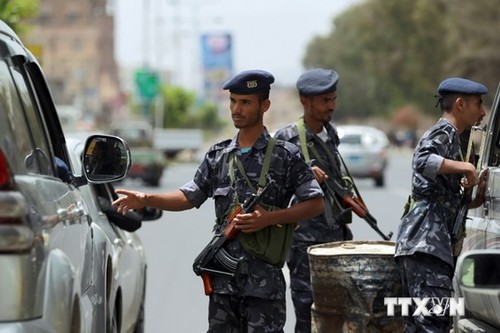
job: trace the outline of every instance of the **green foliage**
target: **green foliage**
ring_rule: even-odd
[[[180,87],[162,86],[161,91],[162,97],[164,101],[163,116],[163,124],[164,128],[190,128],[213,129],[219,128],[222,124],[221,120],[219,119],[216,106],[209,104],[201,103],[195,103],[196,99],[194,93]]]
[[[491,105],[494,93],[499,82],[498,73],[500,65],[500,20],[499,1],[483,0],[468,1],[464,0],[452,0],[449,4],[449,15],[452,19],[448,29],[449,33],[448,38],[450,43],[454,49],[454,54],[443,67],[443,75],[448,76],[454,75],[463,76],[482,82],[488,86],[490,92],[485,99],[486,103]]]
[[[475,1],[459,0],[368,0],[351,8],[333,20],[332,31],[328,36],[316,37],[309,44],[303,62],[306,68],[320,67],[333,68],[340,73],[338,115],[345,114],[361,118],[374,115],[389,117],[394,110],[404,105],[414,105],[430,113],[436,113],[433,96],[440,81],[449,76],[463,76],[483,82],[493,91],[496,85],[495,69],[500,65],[499,21],[498,1],[481,0]]]
[[[180,87],[165,86],[161,86],[161,92],[164,103],[163,116],[163,126],[166,128],[170,128],[183,127],[185,120],[195,100],[195,94]]]
[[[219,129],[225,125],[223,121],[219,118],[218,113],[217,106],[210,104],[204,104],[197,108],[196,113],[190,115],[186,118],[185,125],[187,127],[196,128],[200,128],[214,130]]]
[[[27,20],[32,18],[36,16],[38,12],[38,8],[39,0],[0,0],[0,19],[4,21],[8,25],[22,38],[24,34],[28,32],[29,27],[26,23]]]

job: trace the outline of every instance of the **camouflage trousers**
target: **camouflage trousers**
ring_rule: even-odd
[[[310,272],[309,261],[307,253],[308,246],[313,245],[313,243],[305,242],[294,242],[289,251],[287,263],[290,273],[290,280],[291,296],[294,307],[296,320],[295,329],[295,333],[311,333],[311,307],[313,303],[313,299],[310,282]]]
[[[281,300],[272,300],[253,297],[240,297],[235,295],[211,294],[209,302],[209,328],[207,333],[282,333],[286,318],[286,308],[285,299]]]
[[[452,282],[453,274],[453,268],[447,263],[434,256],[421,253],[417,253],[413,255],[397,257],[397,262],[401,269],[403,297],[430,298],[434,298],[439,299],[452,297],[453,293],[453,287]],[[416,316],[412,316],[418,307],[413,303],[409,310],[409,315],[403,317],[404,321],[404,332],[407,333],[449,333],[451,328],[452,321],[448,311],[439,315],[433,315],[425,316],[421,314]],[[427,309],[432,312],[433,302],[427,302]]]

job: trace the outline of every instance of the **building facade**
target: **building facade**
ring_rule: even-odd
[[[114,54],[114,21],[112,0],[44,0],[39,2],[39,16],[33,20],[33,27],[28,38],[27,46],[34,50],[44,69],[48,81],[57,104],[77,106],[86,118],[92,118],[100,123],[111,118],[111,114],[120,106],[121,96],[118,69]]]

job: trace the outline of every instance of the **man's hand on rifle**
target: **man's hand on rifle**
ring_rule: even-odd
[[[329,178],[327,174],[319,167],[315,165],[311,167],[315,177],[319,184],[322,184],[325,180]]]
[[[266,211],[262,206],[256,204],[255,211],[248,213],[241,213],[235,216],[233,220],[236,229],[242,232],[247,233],[252,233],[261,230],[271,224],[268,222],[272,220],[269,217],[270,212]]]

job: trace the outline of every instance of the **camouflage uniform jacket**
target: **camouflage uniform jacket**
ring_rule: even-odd
[[[268,142],[271,137],[266,129],[248,153],[242,153],[237,144],[237,137],[217,143],[208,150],[192,181],[184,185],[180,188],[195,207],[199,207],[211,196],[215,202],[215,213],[218,220],[223,220],[227,211],[231,207],[234,194],[237,193],[240,203],[246,200],[252,193],[243,176],[238,169],[234,167],[235,185],[231,184],[228,159],[231,152],[235,152],[236,157],[240,158],[246,174],[252,184],[256,189]],[[301,201],[317,197],[322,197],[323,193],[310,168],[303,160],[296,146],[284,141],[277,140],[272,155],[269,173],[276,183],[263,199],[261,203],[281,208],[287,208],[293,195],[297,196]],[[229,278],[223,275],[212,274],[214,293],[231,294],[242,296],[251,296],[269,299],[284,299],[286,287],[281,268],[269,264],[245,252],[237,237],[226,243],[225,249],[234,257],[243,259],[248,265],[248,273],[237,274],[235,278]]]
[[[461,160],[459,136],[456,128],[442,117],[437,123],[426,132],[420,140],[415,150],[413,158],[412,196],[416,203],[402,219],[398,231],[395,256],[406,256],[419,252],[429,254],[437,257],[453,266],[453,257],[451,245],[451,233],[455,217],[461,202],[460,191],[460,180],[463,176],[459,174],[438,174],[440,168],[444,159]]]
[[[328,223],[324,214],[301,222],[293,237],[294,242],[299,241],[313,243],[324,243],[338,240],[341,225],[338,222],[334,223]],[[327,168],[327,172],[331,175],[336,174],[341,174],[340,167],[341,163],[338,157],[338,152],[339,138],[336,129],[329,123],[325,123],[324,126],[327,130],[328,138],[326,144],[337,161],[337,165],[332,165],[328,163],[329,159],[327,153],[323,150],[322,145],[316,143],[314,145],[323,162],[322,168]],[[276,132],[275,138],[290,142],[300,147],[299,131],[296,123],[292,123],[284,127]],[[306,128],[306,141],[309,143],[314,143],[321,139],[314,135],[310,130]],[[311,149],[308,148],[311,159],[314,159]],[[325,196],[328,192],[324,189]],[[296,203],[296,197],[292,200]],[[338,180],[342,183],[341,179]]]

